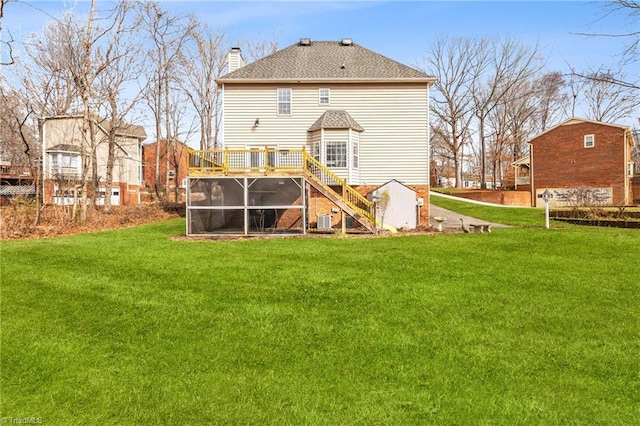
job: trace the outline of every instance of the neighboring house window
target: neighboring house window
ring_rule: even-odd
[[[317,160],[317,161],[321,161],[320,156],[320,143],[318,142],[313,142],[312,147],[312,154],[313,158]]]
[[[634,163],[628,163],[628,175],[629,177],[633,177],[634,175]]]
[[[330,103],[330,89],[328,88],[320,88],[319,91],[319,101],[318,101],[320,105],[329,105]]]
[[[55,153],[51,155],[51,170],[52,174],[77,174],[79,170],[80,158],[79,154],[59,153]]]
[[[343,141],[341,142],[326,142],[326,163],[327,167],[343,168],[347,166],[347,143]]]
[[[353,168],[356,169],[359,167],[359,146],[358,142],[353,142],[353,153],[352,151],[353,157]]]
[[[584,138],[584,147],[586,148],[590,148],[594,147],[595,140],[594,139],[594,135],[585,135]]]
[[[278,111],[278,115],[291,115],[291,88],[279,88],[277,92],[278,100],[277,105]]]

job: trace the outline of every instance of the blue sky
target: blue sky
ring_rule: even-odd
[[[311,2],[291,1],[161,1],[165,9],[185,13],[193,10],[199,18],[226,34],[230,45],[236,44],[240,38],[262,40],[276,38],[282,48],[294,43],[302,37],[308,37],[314,40],[337,40],[348,36],[358,44],[408,65],[415,66],[428,54],[427,45],[435,36],[444,34],[452,36],[516,36],[525,44],[533,46],[537,43],[550,71],[569,72],[569,64],[581,71],[616,65],[624,48],[624,38],[588,37],[576,33],[615,33],[637,31],[640,24],[621,14],[604,17],[603,1],[388,1],[315,1]],[[88,1],[49,1],[23,0],[6,5],[2,31],[9,30],[17,41],[33,32],[40,30],[50,18],[47,13],[54,16],[71,7],[81,12],[87,9]],[[627,77],[640,74],[637,65],[626,69]],[[109,2],[98,0],[98,8],[107,7]],[[638,125],[635,118],[627,124]]]
[[[626,17],[614,16],[602,19],[603,2],[581,1],[447,1],[338,1],[303,2],[297,1],[255,2],[241,1],[160,1],[166,9],[185,12],[194,10],[200,18],[225,32],[232,45],[240,38],[253,39],[271,39],[275,33],[281,47],[294,43],[302,37],[308,37],[314,40],[337,40],[343,37],[351,37],[357,43],[408,65],[415,65],[427,52],[427,43],[437,35],[446,34],[456,36],[510,35],[520,37],[523,43],[534,45],[537,41],[543,54],[548,59],[550,70],[565,70],[568,62],[579,69],[615,63],[624,46],[621,39],[582,36],[571,33],[590,32],[618,32],[633,25]],[[50,19],[42,10],[54,16],[67,8],[86,9],[88,1],[49,1],[23,0],[23,3],[10,3],[5,7],[4,30],[10,30],[16,40],[40,29]]]

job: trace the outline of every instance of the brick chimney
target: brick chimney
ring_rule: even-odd
[[[228,72],[232,72],[244,66],[245,65],[244,60],[241,53],[241,49],[238,47],[232,47],[228,55]]]

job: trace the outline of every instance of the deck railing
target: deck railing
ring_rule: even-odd
[[[225,175],[231,173],[263,173],[278,172],[291,173],[300,172],[336,195],[353,210],[373,223],[374,219],[374,205],[352,187],[343,179],[317,160],[304,149],[295,149],[287,150],[267,148],[263,149],[234,149],[212,150],[189,150],[189,174],[198,176],[221,173]]]
[[[4,165],[0,165],[0,174],[4,178],[20,178],[27,179],[31,178],[31,166],[13,165],[6,165],[2,164]]]

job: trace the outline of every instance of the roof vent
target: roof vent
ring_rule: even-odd
[[[353,40],[350,38],[342,38],[341,42],[339,43],[343,46],[351,46],[353,44]]]
[[[301,38],[299,43],[301,47],[302,46],[308,46],[312,43],[311,42],[310,38]]]

